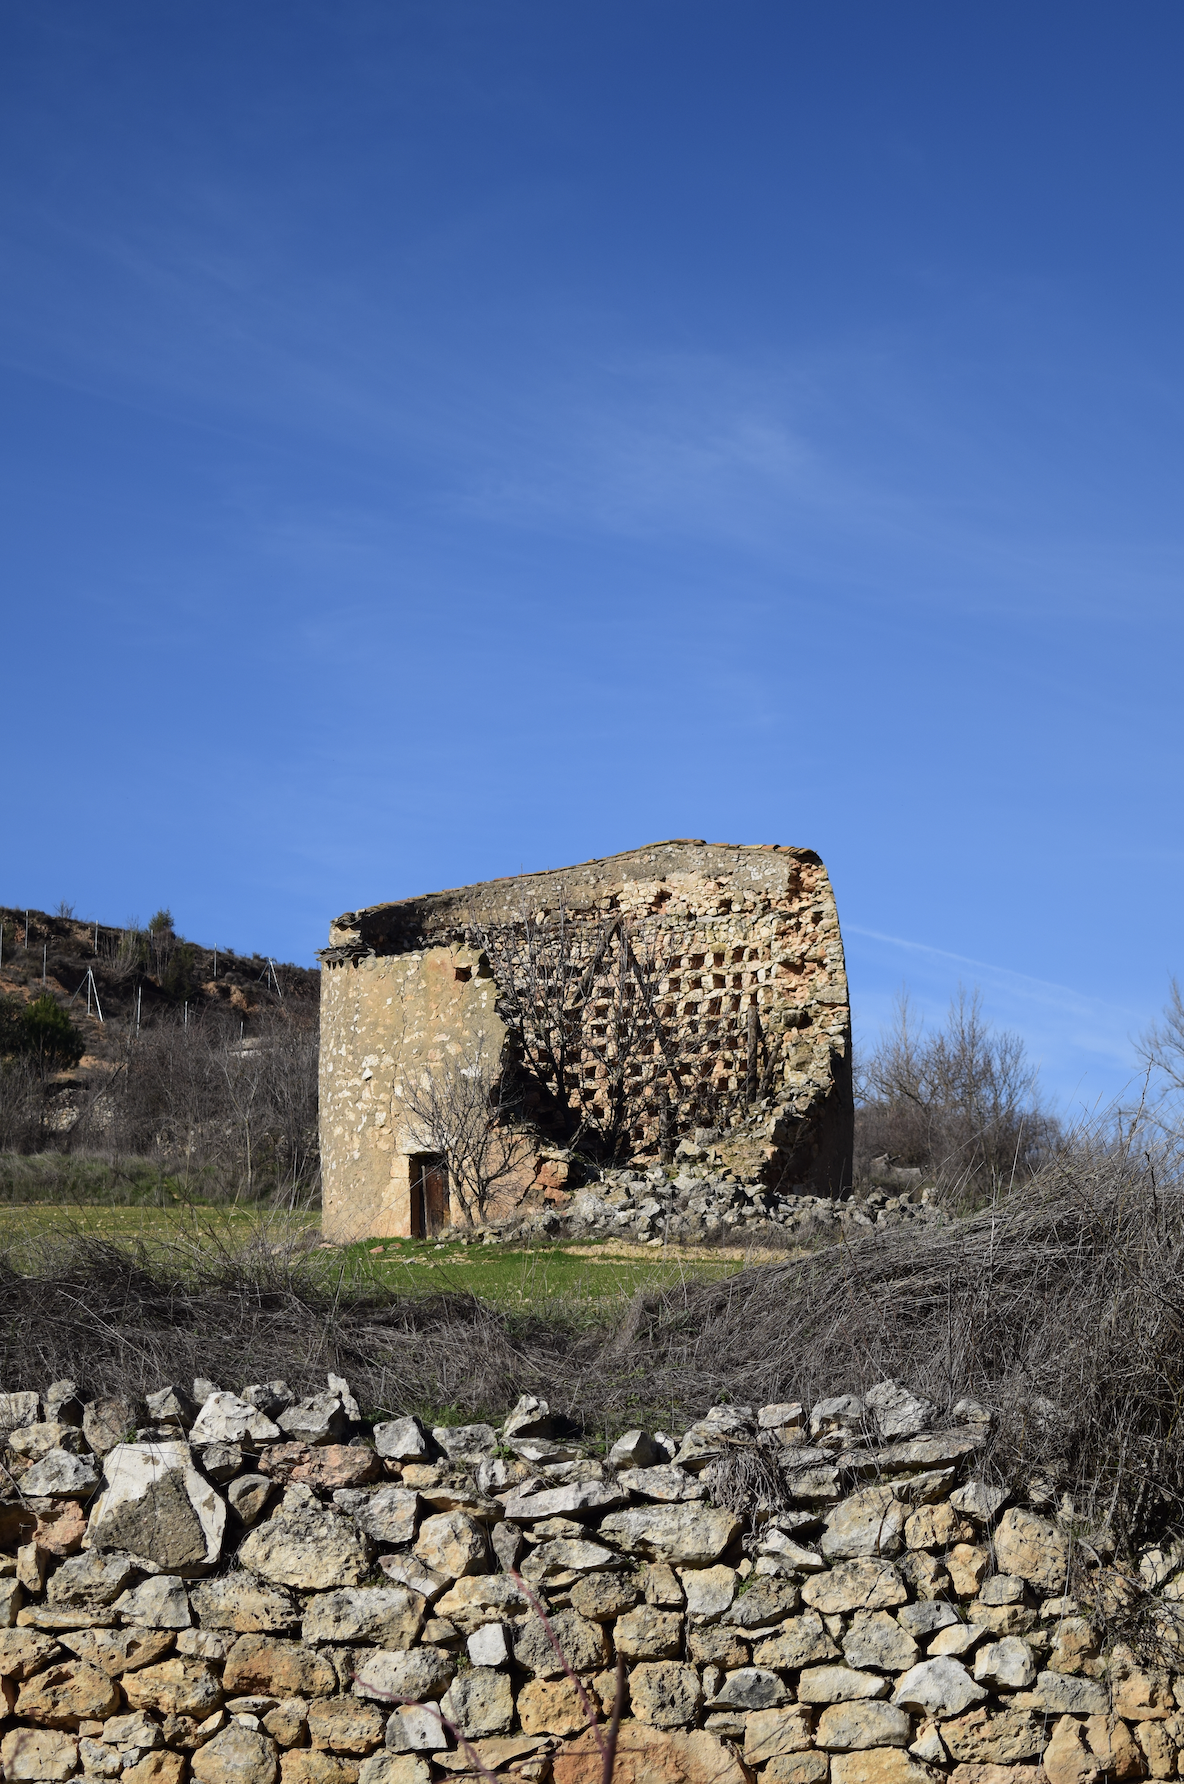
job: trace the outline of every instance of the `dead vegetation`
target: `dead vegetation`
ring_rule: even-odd
[[[264,1240],[235,1253],[194,1240],[165,1265],[112,1245],[74,1244],[46,1252],[35,1273],[0,1278],[0,1377],[9,1389],[71,1374],[97,1392],[212,1374],[230,1385],[279,1375],[306,1389],[331,1369],[348,1375],[364,1404],[389,1411],[452,1406],[470,1417],[511,1403],[522,1392],[541,1392],[596,1430],[651,1420],[668,1428],[714,1402],[811,1401],[895,1375],[946,1411],[968,1396],[996,1411],[986,1465],[1050,1506],[1070,1502],[1083,1523],[1123,1548],[1184,1527],[1184,1436],[1177,1412],[1184,1398],[1184,1186],[1173,1146],[1150,1147],[1138,1128],[1123,1139],[1081,1136],[1020,1188],[973,1215],[918,1229],[876,1231],[793,1262],[763,1264],[720,1282],[642,1296],[614,1330],[502,1313],[466,1295],[426,1299],[351,1292],[326,1274],[325,1253],[275,1252]]]
[[[1060,1124],[1042,1103],[1037,1073],[1018,1034],[994,1029],[984,1016],[980,991],[958,989],[941,1028],[926,1032],[904,991],[898,996],[894,1021],[871,1050],[856,1057],[855,1175],[857,1184],[877,1180],[891,1182],[919,1172],[924,1182],[939,1185],[948,1199],[968,1208],[1012,1183],[1029,1178],[1054,1152],[1060,1140]]]

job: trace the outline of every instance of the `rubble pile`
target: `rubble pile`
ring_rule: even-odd
[[[602,1776],[600,1743],[624,1661],[624,1710],[615,1775],[621,1784],[942,1784],[1077,1784],[1176,1775],[1184,1736],[1184,1680],[1106,1641],[1071,1585],[1071,1510],[990,1482],[978,1462],[991,1414],[966,1401],[945,1415],[894,1381],[813,1405],[717,1406],[679,1435],[630,1429],[602,1454],[542,1400],[524,1397],[502,1423],[427,1428],[412,1415],[366,1421],[343,1379],[330,1375],[324,1392],[299,1401],[281,1381],[228,1391],[207,1380],[148,1396],[87,1399],[74,1382],[0,1396],[0,1771],[9,1784],[88,1779],[150,1784],[406,1784],[492,1775],[529,1784],[595,1784]],[[1170,1609],[1184,1592],[1184,1556],[1152,1550],[1143,1560],[1143,1587]]]
[[[720,1148],[681,1142],[672,1167],[654,1166],[648,1169],[605,1169],[599,1178],[567,1194],[486,1228],[499,1240],[537,1240],[538,1236],[595,1239],[614,1237],[647,1244],[741,1242],[754,1245],[768,1240],[778,1245],[883,1227],[941,1218],[931,1202],[932,1191],[920,1184],[921,1173],[903,1189],[876,1188],[839,1199],[797,1187],[777,1189],[765,1185],[758,1171],[732,1170]]]

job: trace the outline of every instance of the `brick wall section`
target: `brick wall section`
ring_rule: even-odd
[[[322,1141],[326,1233],[335,1238],[407,1232],[407,1135],[399,1133],[397,1085],[401,1072],[483,1035],[491,1048],[499,1048],[505,1031],[496,1012],[497,988],[473,936],[563,907],[573,925],[597,926],[612,912],[652,946],[659,962],[657,1006],[678,1063],[672,1138],[677,1139],[700,1125],[725,1124],[745,1164],[773,1184],[837,1193],[849,1182],[852,1118],[849,998],[837,911],[827,872],[816,853],[800,848],[670,841],[594,862],[379,905],[337,918],[322,955]],[[634,1133],[635,1157],[658,1157],[657,1114]],[[754,1036],[758,1068],[755,1110],[752,1071]]]

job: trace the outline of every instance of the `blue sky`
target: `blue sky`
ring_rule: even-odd
[[[0,898],[121,920],[168,902],[190,936],[307,961],[339,909],[680,836],[806,844],[824,855],[837,888],[859,1029],[873,1035],[902,980],[934,1017],[959,982],[982,985],[988,1015],[1021,1031],[1064,1108],[1111,1096],[1129,1081],[1132,1036],[1159,1009],[1181,948],[1182,184],[1184,16],[1177,5],[854,3],[478,0],[329,4],[25,0],[0,14],[0,427],[7,793]]]

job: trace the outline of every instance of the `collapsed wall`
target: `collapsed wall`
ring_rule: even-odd
[[[625,1677],[617,1779],[724,1784],[1062,1784],[1175,1775],[1184,1741],[1180,1553],[1150,1550],[1137,1576],[1120,1576],[1077,1539],[1069,1509],[1024,1501],[977,1469],[991,1414],[967,1402],[945,1417],[893,1381],[813,1406],[716,1407],[678,1436],[629,1430],[605,1454],[539,1399],[522,1399],[501,1425],[426,1428],[412,1415],[365,1423],[345,1381],[330,1375],[326,1392],[298,1402],[281,1381],[225,1392],[206,1380],[148,1397],[84,1402],[74,1383],[0,1396],[0,1481],[0,1770],[7,1781],[122,1778],[138,1784],[310,1784],[415,1784],[482,1773],[528,1784],[592,1784],[602,1776],[595,1717],[612,1712],[620,1659]],[[1141,1597],[1171,1664],[1149,1665],[1105,1635],[1092,1603],[1131,1608]]]
[[[630,938],[632,974],[652,1008],[654,1029],[627,1072],[647,1080],[626,1136],[628,1156],[643,1163],[666,1162],[680,1141],[698,1135],[731,1146],[737,1174],[777,1189],[834,1196],[850,1184],[853,1119],[849,1003],[839,923],[828,875],[816,853],[778,845],[740,846],[674,840],[576,866],[378,905],[337,918],[322,953],[321,1143],[325,1234],[334,1240],[413,1233],[412,1191],[425,1142],[399,1101],[402,1081],[473,1049],[497,1060],[514,1041],[511,983],[516,944],[528,933],[545,947],[559,925],[577,960],[602,950],[609,932]],[[612,1014],[591,1009],[577,1079],[592,1108],[613,1067],[596,1049]],[[534,1162],[537,1181],[547,1177],[542,1156]]]

